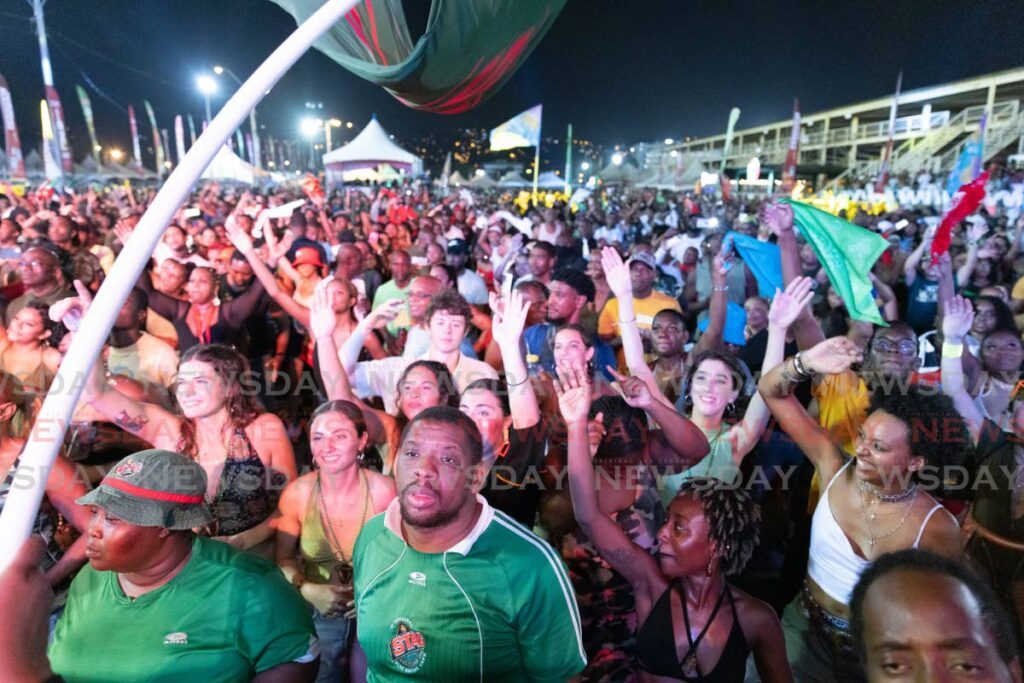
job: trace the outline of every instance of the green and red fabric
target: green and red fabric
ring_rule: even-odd
[[[397,99],[411,108],[442,114],[456,114],[470,110],[490,97],[508,80],[541,40],[565,5],[565,0],[475,0],[468,2],[433,0],[424,34],[413,44],[400,0],[364,0],[315,43],[315,47],[345,68],[360,77],[383,87]],[[272,0],[291,14],[301,24],[322,5],[323,0]]]
[[[843,300],[851,318],[886,326],[875,302],[874,290],[869,278],[872,267],[888,246],[888,241],[877,234],[841,219],[820,209],[787,198],[780,201],[791,206],[794,213],[794,223],[811,246],[834,288]]]

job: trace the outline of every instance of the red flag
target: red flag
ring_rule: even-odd
[[[8,171],[11,178],[20,179],[26,178],[26,174],[18,132],[14,116],[13,104],[7,83],[1,74],[0,76],[0,117],[3,121],[5,136],[5,147],[8,164]]]
[[[792,190],[796,180],[796,170],[799,153],[799,147],[801,127],[801,115],[798,98],[794,100],[793,122],[790,140],[786,158],[782,170],[782,190],[788,192]]]
[[[952,228],[963,220],[978,208],[985,196],[985,185],[989,177],[988,170],[974,180],[961,186],[952,198],[950,208],[944,216],[933,238],[931,249],[933,264],[940,255],[947,252],[951,243],[951,236]]]
[[[305,194],[312,199],[323,199],[325,194],[319,179],[308,173],[302,181],[302,188]]]

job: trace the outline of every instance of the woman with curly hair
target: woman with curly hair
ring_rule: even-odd
[[[657,556],[635,544],[615,521],[601,511],[598,499],[588,421],[591,399],[585,372],[577,366],[575,373],[561,373],[556,383],[560,407],[568,426],[569,480],[575,517],[599,553],[633,588],[637,621],[636,660],[642,670],[657,680],[697,680],[727,683],[744,681],[746,659],[752,651],[762,681],[791,681],[780,625],[770,606],[729,585],[725,576],[740,571],[749,559],[758,540],[759,509],[745,491],[716,479],[697,477],[685,481],[669,505],[667,521],[657,533]]]
[[[903,391],[875,392],[857,435],[853,459],[848,459],[842,449],[792,395],[797,384],[817,376],[843,373],[863,358],[860,348],[847,338],[836,336],[790,358],[763,376],[759,383],[760,392],[779,425],[814,464],[817,475],[826,486],[812,518],[808,571],[803,591],[785,611],[783,621],[789,659],[796,680],[862,681],[863,675],[849,627],[849,597],[861,573],[882,554],[908,548],[924,548],[950,557],[962,551],[958,523],[925,489],[940,486],[947,465],[960,465],[966,458],[969,434],[950,399],[927,387],[909,386]]]
[[[233,348],[218,344],[192,346],[181,356],[174,392],[180,413],[174,414],[155,404],[137,402],[118,392],[105,381],[99,364],[95,364],[82,398],[115,424],[158,448],[178,452],[193,458],[203,467],[208,479],[207,500],[215,517],[214,534],[243,549],[250,549],[270,539],[274,532],[270,519],[281,489],[297,475],[294,453],[283,423],[275,414],[262,412],[256,398],[258,384],[252,380],[246,360]]]

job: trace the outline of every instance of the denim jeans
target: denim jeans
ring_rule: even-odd
[[[343,617],[327,618],[314,609],[313,612],[315,629],[319,638],[320,654],[320,666],[316,683],[336,683],[349,680],[348,657],[352,637],[355,632],[355,621]]]

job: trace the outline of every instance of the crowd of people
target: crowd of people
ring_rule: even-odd
[[[870,274],[883,327],[853,317],[785,203],[650,189],[603,189],[580,204],[518,209],[507,195],[410,183],[385,187],[262,189],[204,184],[181,206],[119,313],[99,361],[91,368],[27,545],[0,579],[0,681],[227,680],[290,681],[430,680],[739,681],[1023,680],[1019,657],[1024,619],[1024,344],[1024,262],[1019,259],[1024,221],[981,209],[954,230],[951,250],[936,257],[931,248],[940,216],[919,209],[856,215],[852,222],[889,242]],[[18,461],[42,397],[56,386],[57,370],[92,299],[155,193],[124,186],[79,192],[0,194],[0,507],[19,480]],[[784,285],[771,293],[734,247],[734,234],[777,245]],[[289,215],[274,210],[298,198],[306,201]]]

